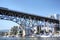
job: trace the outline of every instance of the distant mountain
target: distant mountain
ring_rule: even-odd
[[[0,32],[8,32],[10,30],[6,29],[8,30],[0,30]]]

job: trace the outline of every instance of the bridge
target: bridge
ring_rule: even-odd
[[[8,9],[9,8],[0,8],[0,19],[2,19],[12,21],[22,26],[23,27],[21,27],[23,31],[25,29],[23,28],[30,27],[35,27],[33,26],[38,25],[42,22],[46,22],[59,24],[59,20],[55,19],[47,18],[49,17],[44,17],[36,15],[26,13],[22,12],[20,12]]]
[[[7,15],[8,16],[15,17],[16,21],[17,22],[18,22],[17,19],[18,21],[17,16],[18,18],[22,18],[26,19],[24,18],[29,19],[36,20],[43,21],[43,20],[55,23],[59,23],[59,20],[49,18],[40,16],[35,15],[26,13],[20,12],[19,12],[12,10],[1,8],[0,9],[0,15]],[[4,18],[3,16],[2,19]],[[12,21],[12,18],[11,19]],[[15,18],[13,18],[13,19],[14,19]]]

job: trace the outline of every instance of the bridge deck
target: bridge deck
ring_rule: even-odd
[[[59,20],[49,18],[40,16],[30,14],[21,12],[19,12],[7,9],[0,9],[0,14],[4,15],[13,16],[20,17],[24,17],[25,16],[27,18],[31,17],[31,19],[34,19],[35,17],[35,20],[39,20],[43,21],[43,20],[55,23],[59,23]]]

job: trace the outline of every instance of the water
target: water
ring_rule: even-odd
[[[60,37],[47,37],[43,38],[39,37],[31,37],[19,38],[8,38],[4,37],[6,38],[0,37],[0,40],[60,40]]]

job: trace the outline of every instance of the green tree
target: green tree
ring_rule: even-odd
[[[18,32],[18,26],[13,26],[11,29],[10,34],[12,34],[16,35]]]

